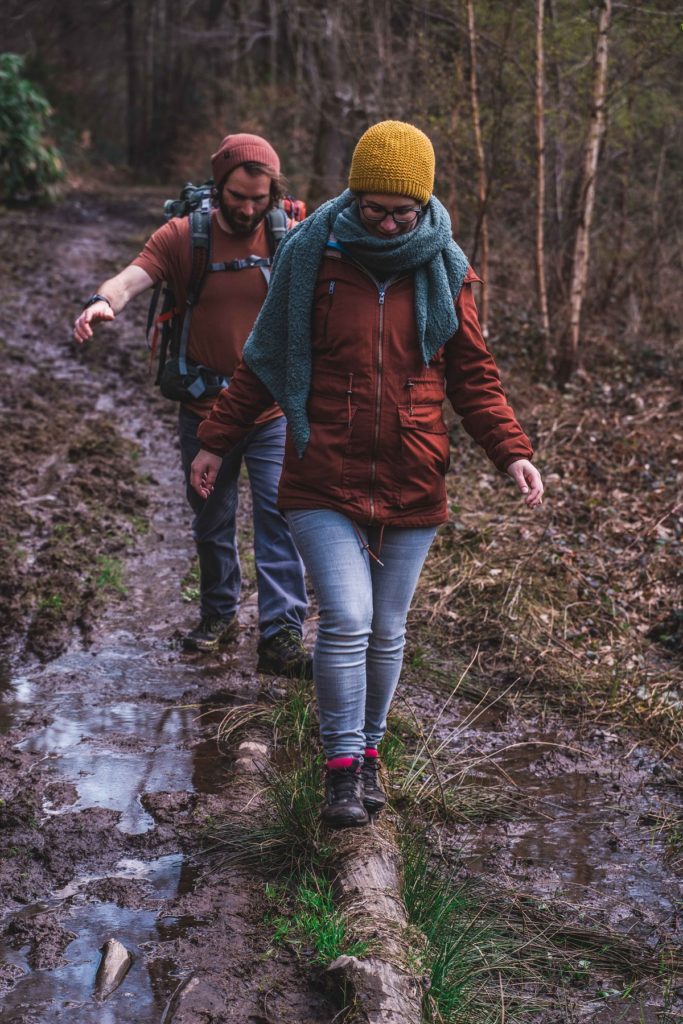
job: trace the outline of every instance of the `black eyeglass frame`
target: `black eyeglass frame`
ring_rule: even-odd
[[[369,208],[373,207],[382,211],[381,217],[373,217],[365,213],[366,219],[373,223],[381,223],[387,216],[392,218],[397,227],[405,226],[418,221],[425,211],[421,205],[419,208],[405,212],[415,215],[407,220],[398,220],[397,217],[398,210],[391,211],[376,203],[359,203],[359,209],[364,212]]]

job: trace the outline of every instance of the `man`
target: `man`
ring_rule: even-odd
[[[277,489],[284,453],[285,421],[276,404],[264,411],[242,443],[224,461],[213,493],[204,500],[189,485],[189,467],[200,448],[196,430],[212,408],[214,397],[189,398],[180,405],[179,424],[180,446],[189,502],[195,514],[193,528],[200,568],[201,617],[199,624],[184,637],[185,648],[207,652],[236,639],[241,576],[235,537],[239,474],[243,458],[247,466],[253,501],[254,541],[259,613],[258,671],[291,676],[310,675],[310,662],[302,642],[302,627],[307,605],[302,565],[285,520],[277,508]],[[210,216],[211,262],[229,268],[251,256],[269,257],[266,215],[285,193],[279,159],[271,145],[259,136],[248,134],[227,135],[212,158],[216,205]],[[230,378],[241,359],[241,351],[267,293],[267,279],[258,265],[233,272],[207,273],[189,324],[187,359],[208,369],[220,377]],[[186,310],[186,296],[192,273],[191,243],[189,217],[172,219],[153,234],[139,255],[120,273],[103,283],[85,305],[74,326],[74,339],[81,344],[91,338],[96,323],[113,320],[135,296],[163,280],[170,282],[178,310]]]

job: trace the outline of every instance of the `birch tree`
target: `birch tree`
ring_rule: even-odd
[[[478,94],[477,57],[477,38],[473,0],[467,0],[467,17],[470,58],[470,95],[478,174],[477,181],[478,199],[479,203],[478,230],[474,237],[481,238],[482,257],[480,265],[483,282],[480,313],[480,317],[483,336],[488,338],[489,304],[489,245],[487,203],[487,179]],[[476,250],[473,254],[473,260],[476,255]]]
[[[535,119],[536,145],[537,156],[535,256],[535,263],[538,305],[544,357],[549,363],[549,347],[550,327],[545,269],[545,247],[544,230],[545,208],[545,103],[544,36],[544,0],[536,0],[536,42]]]
[[[579,354],[581,312],[585,294],[590,252],[590,232],[595,199],[599,150],[605,127],[605,100],[608,60],[608,36],[611,22],[612,0],[601,0],[598,19],[598,29],[595,54],[592,107],[584,151],[569,296],[569,328],[564,334],[558,375],[560,383],[565,383],[578,367]]]

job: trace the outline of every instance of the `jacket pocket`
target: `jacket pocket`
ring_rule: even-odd
[[[400,504],[402,508],[418,507],[435,504],[443,500],[445,492],[445,476],[450,464],[450,442],[447,428],[443,420],[441,403],[418,404],[414,400],[411,406],[398,408],[401,443],[400,476]]]
[[[345,467],[350,456],[349,451],[352,438],[354,420],[358,407],[353,400],[353,374],[330,373],[319,376],[315,381],[315,388],[309,397],[307,411],[310,429],[310,438],[303,457],[299,462],[298,473],[306,482],[307,489],[312,492],[340,495],[344,486]]]

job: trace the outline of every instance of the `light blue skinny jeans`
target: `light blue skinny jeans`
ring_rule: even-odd
[[[388,711],[398,682],[403,659],[406,617],[426,555],[436,532],[434,528],[384,528],[379,552],[381,527],[357,527],[350,519],[333,510],[287,510],[286,518],[313,585],[319,607],[320,618],[313,662],[322,740],[326,758],[363,754],[365,747],[376,747],[384,736]],[[360,537],[383,564],[378,564],[363,546]]]

